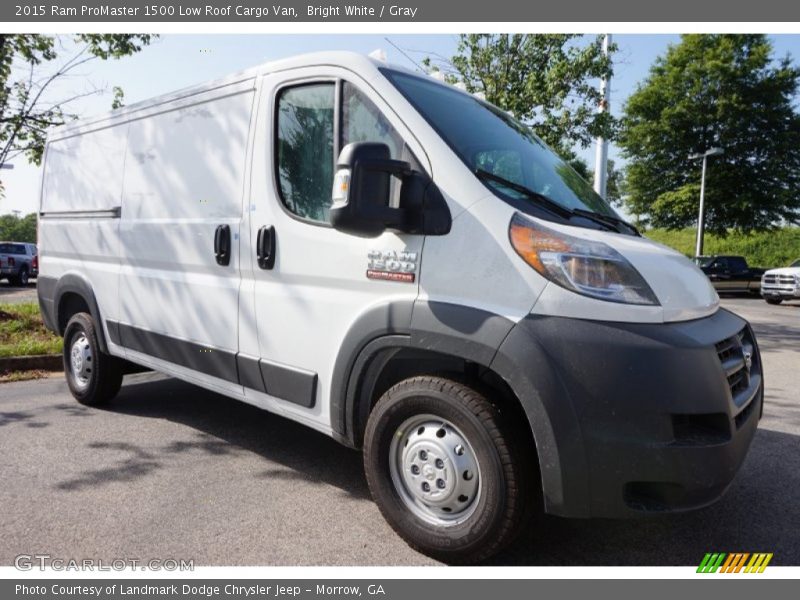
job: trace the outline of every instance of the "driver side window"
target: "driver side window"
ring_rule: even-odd
[[[315,221],[327,221],[333,180],[334,156],[334,130],[335,86],[333,81],[296,86],[282,90],[278,98],[277,119],[277,176],[281,200],[288,209],[299,217]]]

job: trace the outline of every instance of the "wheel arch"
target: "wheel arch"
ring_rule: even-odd
[[[347,347],[355,350],[352,357],[344,359],[341,353],[347,351],[343,345],[336,367],[347,371],[339,374],[339,389],[333,387],[331,391],[339,395],[331,401],[331,419],[336,438],[352,448],[361,448],[367,418],[378,396],[399,377],[385,376],[396,362],[405,358],[418,359],[419,367],[400,373],[407,376],[431,373],[426,364],[444,365],[449,361],[462,366],[468,379],[502,394],[504,402],[512,403],[527,426],[525,430],[534,445],[545,500],[556,513],[563,496],[562,466],[548,409],[535,389],[518,386],[519,379],[514,372],[519,366],[498,358],[498,351],[514,327],[514,322],[501,316],[475,308],[443,303],[416,302],[406,328],[380,331],[355,324],[347,335],[357,336],[359,331],[371,330],[371,336],[356,344],[350,339]],[[458,372],[451,369],[443,369],[449,373]]]
[[[91,283],[82,275],[75,273],[67,273],[59,278],[53,287],[52,298],[52,305],[53,313],[51,323],[58,334],[63,336],[68,321],[75,313],[84,310],[89,312],[96,324],[98,343],[102,352],[108,353],[108,349],[101,315]]]

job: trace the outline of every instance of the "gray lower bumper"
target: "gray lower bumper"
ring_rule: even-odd
[[[762,408],[763,386],[760,356],[752,331],[744,320],[724,309],[709,318],[674,324],[642,324],[610,323],[531,315],[516,325],[501,346],[492,366],[506,378],[523,402],[536,438],[547,512],[567,516],[625,517],[649,511],[685,510],[710,504],[721,496],[740,467],[754,435]]]

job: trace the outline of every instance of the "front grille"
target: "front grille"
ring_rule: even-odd
[[[754,397],[750,388],[751,381],[753,374],[760,374],[760,368],[751,331],[747,328],[743,328],[739,333],[716,344],[716,350],[729,386],[732,400],[737,407],[742,408]]]
[[[768,274],[763,277],[763,283],[769,285],[785,285],[794,286],[796,282],[796,278],[795,275],[787,274]]]

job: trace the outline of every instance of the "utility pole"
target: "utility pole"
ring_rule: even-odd
[[[604,137],[598,137],[596,141],[596,156],[594,174],[594,190],[604,199],[606,198],[607,184],[608,142]],[[600,84],[600,89],[601,101],[598,110],[601,114],[609,110],[610,94],[610,80],[606,77],[602,77]],[[605,34],[603,42],[603,53],[607,58],[609,54],[609,47],[611,43],[611,34]]]

